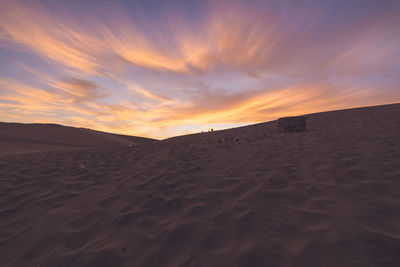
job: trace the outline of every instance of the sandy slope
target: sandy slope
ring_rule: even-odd
[[[0,266],[275,266],[399,266],[400,256],[400,104],[309,115],[309,131],[305,133],[277,133],[273,122],[211,133],[184,136],[133,147],[92,149],[84,152],[66,151],[12,155],[3,155],[0,160]]]
[[[138,144],[147,143],[153,141],[152,139],[113,134],[82,128],[69,127],[53,124],[34,124],[6,123],[0,122],[0,154],[35,152],[52,151],[56,151],[70,149],[78,149],[96,147],[125,146],[131,144]]]

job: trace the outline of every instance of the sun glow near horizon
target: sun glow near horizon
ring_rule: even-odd
[[[93,6],[88,3],[73,1],[25,1],[7,0],[0,3],[0,121],[49,122],[125,134],[161,138],[214,128],[219,129],[272,120],[278,117],[360,106],[400,102],[400,50],[400,20],[399,16],[400,4],[396,1],[349,1],[339,4],[334,1],[296,1],[283,3],[279,1],[172,1],[167,4],[162,1],[115,2],[112,6],[104,0]]]

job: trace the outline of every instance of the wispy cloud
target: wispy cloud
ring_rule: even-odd
[[[118,3],[108,6],[101,1],[94,7],[84,3],[77,8],[76,3],[5,0],[0,3],[0,51],[6,60],[0,60],[0,103],[2,120],[14,120],[49,121],[110,131],[158,137],[164,137],[182,133],[211,125],[239,125],[273,119],[281,116],[356,106],[400,101],[400,92],[396,86],[400,72],[400,34],[399,3],[387,0],[381,2],[353,0],[338,4],[334,1],[309,1],[291,2],[263,1],[189,1],[181,5],[153,1],[149,3]],[[11,61],[14,68],[8,68]]]
[[[132,83],[131,83],[127,85],[127,89],[135,93],[137,93],[147,98],[156,100],[161,101],[171,101],[172,99],[168,97],[162,95],[156,94],[148,90],[147,90],[138,84]]]

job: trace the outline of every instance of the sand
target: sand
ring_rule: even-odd
[[[307,115],[309,132],[299,133],[276,133],[276,121],[228,130],[177,137],[160,141],[143,143],[132,147],[122,146],[89,148],[82,150],[63,150],[34,153],[2,154],[0,161],[0,266],[190,266],[399,266],[400,260],[400,104],[388,105]]]

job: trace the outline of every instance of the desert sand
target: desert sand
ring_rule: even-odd
[[[100,134],[97,141],[81,133],[69,139],[68,128],[57,128],[59,140],[50,133],[45,140],[24,128],[27,135],[19,134],[13,125],[1,124],[0,187],[0,266],[77,266],[208,266],[400,266],[400,104],[337,111],[306,115],[308,132],[284,133],[276,131],[276,121],[209,133],[181,136],[159,141],[136,139]],[[128,145],[134,140],[143,140],[132,147]],[[111,137],[114,141],[100,146]],[[24,149],[24,144],[29,144],[33,149]],[[13,133],[14,140],[4,132]],[[36,125],[40,129],[50,126]]]

